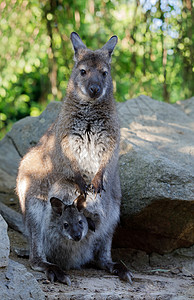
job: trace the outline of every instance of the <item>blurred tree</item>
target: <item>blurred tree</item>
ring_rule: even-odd
[[[115,50],[113,58],[112,71],[116,100],[121,102],[144,93],[160,101],[174,102],[194,95],[193,73],[194,75],[193,59],[194,52],[193,48],[194,32],[194,7],[191,0],[87,0],[80,1],[72,0],[1,0],[0,5],[0,51],[1,55],[0,66],[0,118],[1,138],[15,121],[28,115],[35,116],[39,114],[51,100],[60,100],[65,96],[65,92],[73,64],[73,52],[69,38],[71,31],[77,31],[88,47],[94,49],[101,47],[111,35],[116,34],[119,38],[119,43]]]

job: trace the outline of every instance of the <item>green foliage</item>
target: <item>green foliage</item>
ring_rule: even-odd
[[[73,1],[61,0],[2,0],[0,4],[0,51],[1,55],[0,66],[0,138],[9,130],[14,122],[28,115],[38,116],[51,100],[61,100],[65,95],[67,84],[73,65],[73,52],[69,38],[71,31],[77,31],[88,47],[94,49],[101,47],[114,33],[119,36],[119,42],[113,55],[112,73],[116,100],[121,102],[144,93],[160,101],[174,102],[194,95],[193,73],[194,69],[192,65],[194,53],[193,47],[194,33],[194,8],[191,0],[167,0],[137,0],[94,0]]]

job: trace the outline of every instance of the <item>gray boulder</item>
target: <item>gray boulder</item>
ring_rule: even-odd
[[[10,244],[9,239],[7,233],[7,224],[1,215],[0,213],[0,268],[5,267],[8,265],[9,256],[10,250]]]
[[[121,141],[120,174],[122,188],[121,225],[115,238],[115,245],[119,246],[143,249],[149,252],[155,251],[163,253],[181,247],[188,247],[194,243],[194,220],[192,212],[194,208],[194,121],[182,111],[171,105],[157,101],[145,96],[140,97],[118,104],[118,108],[121,126]]]
[[[40,138],[45,132],[56,118],[61,106],[61,102],[51,102],[40,116],[36,117],[27,117],[15,123],[12,128],[7,134],[0,142],[0,192],[4,193],[8,193],[13,194],[16,182],[17,171],[20,159],[22,158],[29,148],[37,144]]]
[[[45,296],[38,283],[32,274],[29,272],[27,270],[23,265],[17,262],[10,260],[9,259],[9,263],[7,267],[4,271],[0,270],[0,299],[7,300],[26,300],[28,299],[41,300],[45,299]]]
[[[26,268],[23,265],[9,259],[10,245],[9,238],[7,234],[7,225],[2,216],[0,214],[0,299],[7,300],[12,300],[12,299],[16,300],[36,299],[34,300],[41,299],[39,300],[45,299],[44,293],[42,291],[38,283],[32,274],[28,272]]]
[[[121,146],[120,167],[124,199],[130,194],[130,211],[134,213],[138,212],[141,208],[146,207],[150,202],[150,200],[160,199],[185,200],[194,200],[194,193],[193,188],[194,180],[194,121],[183,112],[180,111],[171,105],[153,100],[145,95],[138,98],[130,100],[118,105],[121,127]]]
[[[27,117],[23,119],[22,119],[14,124],[11,130],[7,135],[13,142],[20,156],[21,156],[22,158],[29,148],[35,145],[36,145],[40,138],[50,126],[56,118],[58,114],[61,107],[61,103],[59,102],[50,102],[47,107],[40,116],[36,117]]]
[[[18,165],[21,157],[19,155],[17,151],[17,149],[10,138],[6,135],[0,142],[0,192],[7,193],[13,193],[14,187],[15,189],[17,171]]]
[[[181,101],[177,101],[176,104],[174,104],[176,107],[184,112],[191,118],[194,120],[194,97],[192,97],[192,98]],[[194,122],[193,125],[194,127]]]

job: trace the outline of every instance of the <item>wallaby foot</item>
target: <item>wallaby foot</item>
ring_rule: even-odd
[[[108,270],[111,274],[116,275],[122,280],[129,282],[131,285],[132,283],[132,281],[133,275],[122,261],[118,262],[120,263],[108,262],[98,263],[98,266],[102,269]]]
[[[71,281],[68,275],[59,267],[55,264],[51,264],[53,263],[39,261],[37,264],[37,262],[33,262],[33,259],[30,264],[32,269],[35,270],[40,271],[44,271],[48,280],[52,283],[55,281],[59,281],[59,282],[67,284],[69,286],[71,285]]]
[[[119,262],[121,263],[115,263],[113,264],[113,268],[111,272],[113,274],[118,275],[121,280],[128,281],[131,285],[132,283],[133,274],[132,274],[128,269],[123,262]]]
[[[68,275],[61,269],[56,265],[55,264],[51,264],[49,265],[48,265],[45,272],[46,274],[47,279],[53,283],[55,281],[59,281],[59,282],[67,284],[69,286],[71,285],[71,281]]]

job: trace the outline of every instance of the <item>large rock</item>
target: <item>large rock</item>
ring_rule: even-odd
[[[26,268],[23,265],[9,259],[10,245],[9,238],[7,234],[7,224],[0,214],[0,299],[6,300],[10,300],[12,299],[16,300],[36,299],[34,300],[41,299],[39,300],[45,299],[44,293],[42,291],[38,283],[32,274],[28,272]]]
[[[178,110],[171,105],[161,102],[155,101],[150,98],[145,96],[138,97],[140,98],[130,100],[118,105],[121,127],[121,148],[120,167],[124,198],[128,200],[130,194],[130,199],[126,205],[130,205],[130,212],[135,213],[150,203],[150,200],[160,199],[187,200],[194,200],[194,158],[194,119],[190,118],[184,113]]]
[[[6,223],[0,213],[0,268],[5,267],[8,265],[9,256],[10,250],[10,244],[9,239],[7,233],[7,223]]]
[[[121,210],[121,225],[115,239],[115,245],[119,246],[143,249],[149,252],[155,251],[160,252],[171,251],[179,247],[188,247],[194,243],[194,134],[194,119],[189,117],[185,113],[173,106],[165,103],[159,102],[145,96],[141,96],[118,105],[121,125],[121,145],[120,168],[122,191],[123,196]]]
[[[162,253],[166,251],[171,251],[179,247],[188,247],[194,243],[193,207],[194,203],[194,120],[192,116],[193,106],[193,99],[185,100],[183,105],[172,105],[157,101],[145,96],[141,96],[117,105],[121,124],[121,143],[120,170],[122,190],[121,223],[114,240],[114,246],[138,248],[150,252],[154,251]],[[29,148],[37,143],[39,139],[55,119],[61,108],[61,102],[52,102],[39,117],[28,117],[16,123],[8,134],[0,143],[0,162],[4,161],[4,166],[0,168],[0,191],[12,191],[16,176],[19,157],[24,155]]]
[[[6,135],[4,139],[0,141],[0,192],[7,193],[13,193],[13,191],[15,187],[15,183],[17,172],[18,165],[21,158],[19,154],[18,153],[17,149],[10,138]]]
[[[191,118],[194,120],[194,97],[191,98],[183,101],[177,101],[176,104],[174,104],[176,107],[180,109],[184,112]]]
[[[56,118],[58,114],[61,107],[61,103],[59,102],[51,102],[40,116],[36,117],[27,117],[23,119],[22,119],[14,124],[11,130],[7,135],[13,142],[16,147],[17,150],[22,158],[29,148],[35,145],[36,145],[40,138],[50,126]]]

